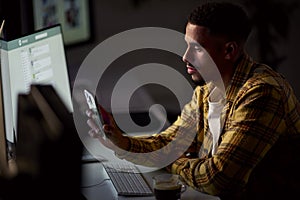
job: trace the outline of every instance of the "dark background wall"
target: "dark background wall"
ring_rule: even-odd
[[[90,13],[92,30],[92,37],[90,41],[82,44],[66,47],[66,52],[71,82],[73,83],[78,69],[85,58],[96,46],[106,39],[116,34],[129,29],[152,26],[170,28],[184,33],[186,17],[193,7],[197,5],[202,0],[188,0],[184,1],[180,0],[90,0]],[[298,97],[300,97],[300,81],[299,77],[300,72],[299,65],[298,47],[300,43],[300,10],[294,0],[267,0],[263,1],[255,0],[239,0],[247,3],[246,7],[250,9],[251,14],[256,16],[256,22],[267,22],[265,25],[261,24],[255,28],[248,42],[248,47],[249,53],[257,60],[269,63],[286,77],[292,84]],[[0,18],[6,18],[5,31],[6,39],[12,39],[21,35],[33,31],[32,10],[32,5],[31,0],[0,0]],[[115,67],[115,72],[131,62],[149,57],[144,53],[135,57],[122,58],[122,62],[119,61]],[[160,99],[167,104],[172,104],[166,96],[167,92],[156,92],[160,90],[155,87],[155,95],[154,99]],[[176,68],[182,67],[182,73],[185,73],[184,66],[185,65],[178,60],[173,63]],[[266,44],[270,43],[273,44],[266,49]],[[267,27],[264,31],[259,32],[263,27]],[[281,34],[277,29],[283,31],[285,35]],[[268,33],[261,37],[261,32]],[[270,55],[264,55],[267,51]],[[172,59],[167,56],[164,59]],[[287,9],[283,9],[286,5]],[[171,105],[170,110],[173,109]]]

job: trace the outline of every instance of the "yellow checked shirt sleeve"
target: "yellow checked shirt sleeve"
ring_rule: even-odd
[[[210,157],[198,158],[194,159],[180,158],[172,165],[171,172],[173,173],[180,174],[189,185],[201,191],[214,195],[225,195],[232,192],[239,191],[244,187],[248,180],[250,174],[254,168],[270,149],[278,139],[280,135],[286,134],[287,130],[298,134],[300,129],[299,118],[299,104],[290,87],[278,77],[278,80],[268,77],[260,77],[256,79],[249,80],[239,91],[233,102],[229,101],[230,107],[220,143],[216,154]],[[289,123],[289,127],[285,126]]]
[[[199,151],[196,146],[195,139],[199,123],[201,116],[199,116],[199,108],[198,101],[200,92],[194,92],[193,96],[191,101],[185,105],[180,115],[176,121],[169,127],[165,131],[150,136],[142,137],[128,137],[130,141],[130,149],[125,153],[117,153],[118,157],[131,161],[135,163],[149,166],[156,165],[163,159],[170,158],[170,156],[174,157],[174,161],[179,157],[185,152],[187,148],[195,152]],[[165,149],[154,154],[154,152],[163,148],[164,146]],[[199,144],[200,140],[196,143]]]

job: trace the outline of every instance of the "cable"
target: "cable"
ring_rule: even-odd
[[[104,179],[100,182],[95,184],[85,186],[81,186],[81,188],[88,188],[93,187],[98,185],[102,185],[105,181],[107,181],[111,179],[108,178]]]

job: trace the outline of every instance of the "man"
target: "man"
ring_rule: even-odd
[[[167,129],[161,133],[142,138],[127,137],[118,129],[111,115],[109,123],[103,126],[105,132],[111,143],[125,150],[131,152],[152,152],[165,146],[172,141],[177,139],[178,135],[193,136],[193,141],[185,153],[167,167],[171,173],[180,174],[187,184],[202,192],[219,196],[223,199],[263,199],[273,197],[285,197],[292,194],[294,188],[299,187],[295,174],[297,170],[295,165],[298,150],[296,141],[300,135],[300,105],[293,92],[291,87],[283,77],[265,65],[254,62],[245,50],[245,44],[251,29],[250,21],[243,9],[236,5],[229,3],[205,3],[193,10],[189,16],[186,28],[185,39],[187,43],[187,50],[183,57],[188,72],[194,82],[198,84],[194,91],[192,99],[183,109],[181,114],[175,122]],[[97,137],[97,129],[91,119],[87,122],[91,128],[90,135]],[[211,75],[211,69],[216,66],[222,80]],[[126,158],[126,153],[116,149],[118,155]],[[86,113],[91,117],[91,112]]]

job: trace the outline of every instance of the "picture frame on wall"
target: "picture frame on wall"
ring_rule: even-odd
[[[67,46],[89,41],[91,38],[90,15],[90,0],[32,0],[33,10],[34,25],[34,29],[37,30],[45,28],[57,24],[61,24],[64,40],[65,45]]]

